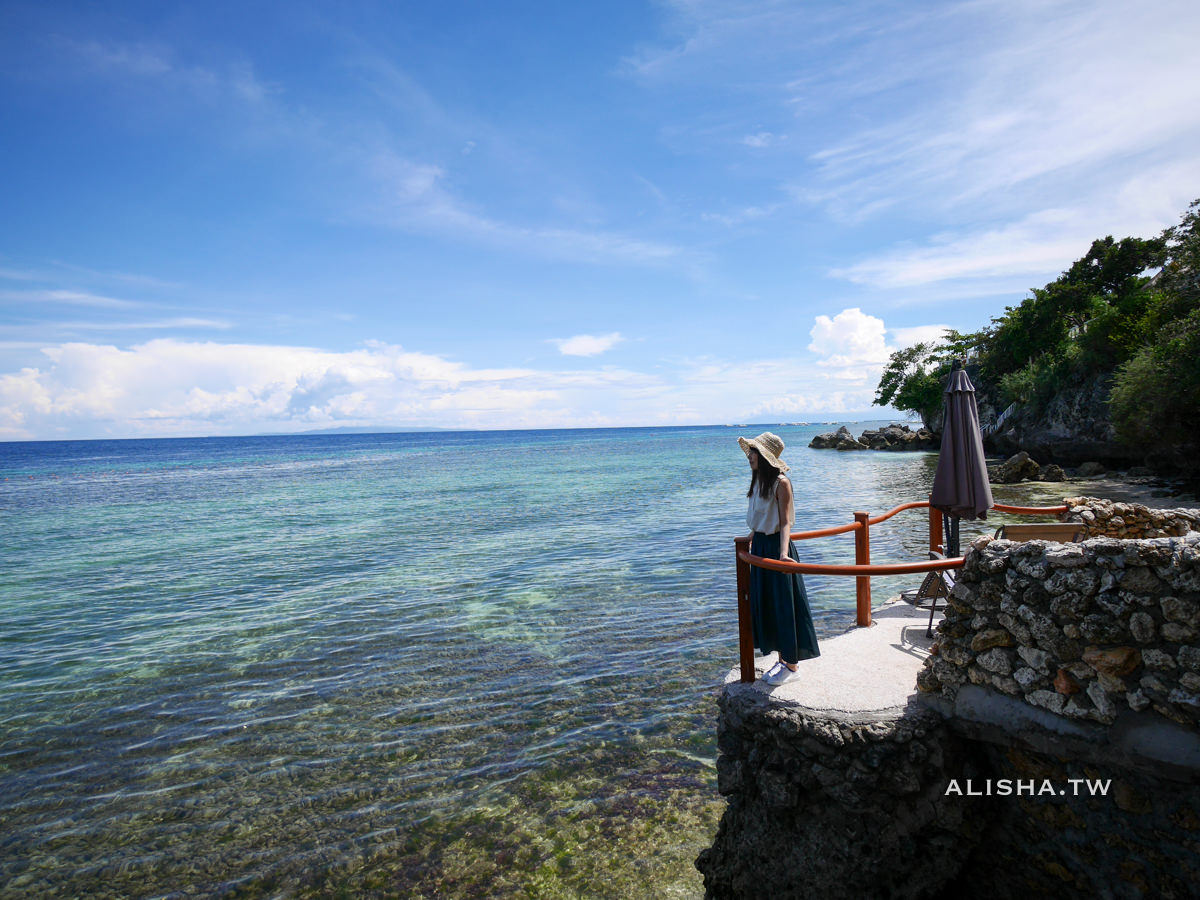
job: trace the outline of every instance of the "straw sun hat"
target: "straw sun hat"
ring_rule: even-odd
[[[788,465],[779,459],[785,445],[782,439],[770,432],[765,432],[752,439],[739,437],[737,441],[747,456],[751,447],[758,452],[761,458],[782,472],[788,471]]]

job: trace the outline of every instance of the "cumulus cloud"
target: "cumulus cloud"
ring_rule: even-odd
[[[854,307],[814,318],[808,353],[776,358],[673,359],[642,372],[615,366],[568,368],[481,367],[376,341],[349,351],[160,338],[128,347],[80,342],[43,347],[37,363],[0,375],[0,440],[236,434],[299,431],[339,426],[397,427],[428,426],[483,428],[591,427],[745,421],[757,417],[868,412],[883,363],[896,346],[941,330],[940,325],[888,329],[883,320]],[[622,340],[620,333],[578,336],[557,342],[577,352],[598,353]]]
[[[888,328],[883,319],[863,312],[860,308],[850,307],[832,315],[817,315],[810,331],[811,341],[807,348],[816,358],[809,364],[785,359],[761,364],[751,383],[760,383],[757,379],[766,379],[766,383],[778,385],[795,384],[795,389],[783,395],[766,398],[751,410],[751,415],[783,415],[861,413],[870,410],[883,368],[892,352],[921,341],[941,338],[947,326],[928,325]]]
[[[810,332],[812,339],[809,349],[823,356],[822,365],[832,367],[851,367],[861,365],[879,365],[886,361],[889,351],[885,339],[886,329],[883,320],[864,313],[858,308],[849,308],[843,310],[833,317],[818,315]]]
[[[470,388],[487,388],[489,396],[479,393],[463,411],[511,410],[529,405],[529,389],[513,387],[532,374],[522,369],[475,369],[431,355],[404,351],[399,347],[377,344],[343,354],[309,348],[183,341],[167,337],[123,349],[109,345],[70,343],[43,350],[46,363],[0,377],[0,432],[8,436],[52,436],[56,432],[97,431],[112,428],[137,434],[226,433],[277,426],[285,429],[369,421],[417,423],[448,394]]]
[[[552,341],[563,355],[588,357],[598,355],[611,349],[625,339],[618,331],[604,335],[579,335],[564,339],[556,339]]]
[[[833,315],[818,315],[813,320],[807,354],[786,357],[733,360],[707,357],[685,360],[675,365],[680,377],[658,401],[674,408],[701,411],[691,421],[765,421],[813,416],[874,415],[882,417],[893,413],[883,410],[873,411],[872,403],[883,367],[892,352],[930,334],[940,334],[944,327],[935,325],[889,329],[884,321],[857,308],[846,308]]]
[[[0,376],[0,439],[195,434],[231,434],[261,431],[292,431],[343,425],[366,426],[441,425],[451,427],[547,427],[565,424],[627,424],[631,416],[654,421],[654,398],[663,387],[658,379],[614,367],[600,371],[544,371],[522,368],[481,368],[379,342],[343,353],[300,347],[186,341],[166,337],[127,348],[92,343],[68,343],[43,349],[41,363]]]

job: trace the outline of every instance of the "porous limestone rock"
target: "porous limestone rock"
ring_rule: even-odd
[[[993,481],[1000,483],[1015,483],[1024,480],[1038,480],[1040,475],[1040,465],[1025,451],[1021,451],[1004,462],[999,468]]]

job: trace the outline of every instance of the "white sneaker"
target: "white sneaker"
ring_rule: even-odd
[[[800,678],[799,670],[793,670],[781,664],[779,670],[769,674],[765,678],[766,683],[775,686],[781,685]]]
[[[779,670],[784,667],[782,662],[776,661],[762,676],[763,680],[768,680],[772,677],[778,674]]]

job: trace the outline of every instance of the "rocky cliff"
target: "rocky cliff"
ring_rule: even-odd
[[[1153,449],[1152,437],[1148,436],[1147,446],[1135,448],[1118,442],[1108,405],[1112,375],[1096,375],[1080,385],[1063,387],[1040,410],[1030,406],[1017,407],[994,433],[989,434],[985,441],[989,449],[1006,454],[1025,450],[1036,458],[1067,465],[1076,465],[1085,461],[1098,461],[1111,466],[1122,466],[1144,461]],[[987,397],[988,410],[981,409],[981,420],[987,424],[986,412],[995,421],[994,407]]]

